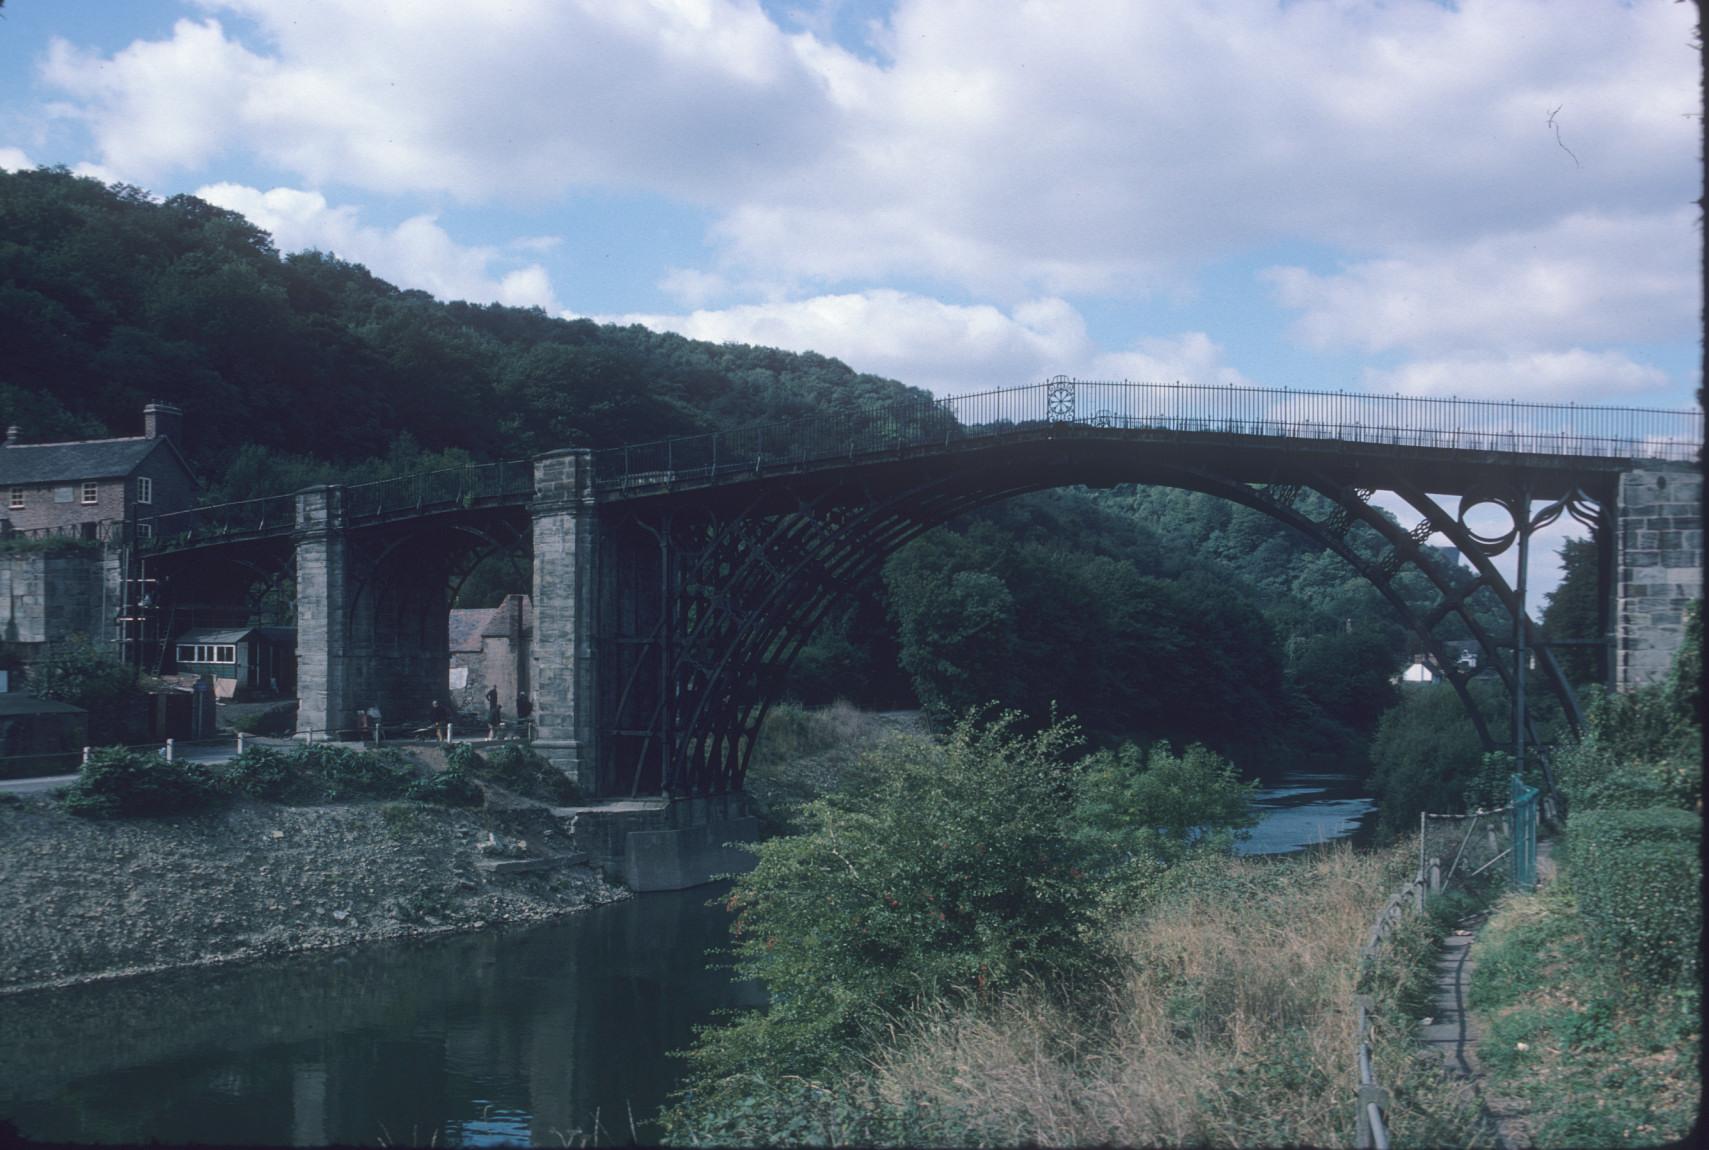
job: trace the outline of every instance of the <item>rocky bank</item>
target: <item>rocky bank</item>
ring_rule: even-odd
[[[408,801],[292,807],[252,801],[192,816],[101,821],[70,816],[50,796],[34,795],[0,801],[0,994],[157,970],[344,946],[365,941],[477,929],[491,924],[535,922],[629,896],[627,890],[608,883],[575,852],[566,826],[541,807],[455,811]],[[509,866],[520,855],[542,869],[515,874]]]

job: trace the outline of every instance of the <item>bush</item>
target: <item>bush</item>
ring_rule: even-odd
[[[156,754],[135,752],[119,747],[108,747],[95,750],[81,769],[78,779],[66,790],[63,801],[67,811],[78,816],[97,818],[139,817],[190,812],[215,805],[223,799],[225,793],[212,773],[203,765],[187,762],[168,762]]]
[[[468,772],[524,796],[565,805],[580,802],[581,795],[575,782],[532,749],[520,743],[499,743],[482,754],[474,752],[469,744],[456,744],[453,751],[447,755],[447,763],[454,767],[461,765]],[[466,755],[457,752],[467,749]]]
[[[477,782],[461,769],[453,767],[442,772],[417,780],[409,785],[405,793],[406,797],[416,801],[433,803],[445,806],[478,807],[485,804],[485,793]]]
[[[1700,899],[1701,865],[1699,850],[1701,819],[1693,813],[1669,808],[1581,811],[1570,819],[1568,842],[1571,871],[1586,929],[1605,960],[1624,974],[1635,974],[1647,980],[1695,984],[1702,970],[1699,943],[1702,914]]]
[[[400,752],[389,749],[365,752],[326,743],[311,743],[296,755],[304,770],[318,777],[328,799],[337,800],[352,798],[401,798],[417,777],[410,761]]]
[[[220,779],[231,793],[251,798],[275,801],[310,801],[319,796],[320,788],[304,771],[303,757],[300,752],[286,753],[267,747],[251,746],[220,769]]]
[[[1372,772],[1366,787],[1377,797],[1380,827],[1389,834],[1403,833],[1416,826],[1421,811],[1449,812],[1465,809],[1467,784],[1474,784],[1482,773],[1484,747],[1456,691],[1446,687],[1428,687],[1406,692],[1400,705],[1382,714],[1370,750]]]

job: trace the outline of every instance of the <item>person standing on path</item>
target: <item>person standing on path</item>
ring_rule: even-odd
[[[501,709],[496,685],[489,686],[486,697],[488,707],[487,718],[489,729],[488,742],[497,739],[502,717]]]
[[[448,712],[442,702],[436,699],[432,702],[430,710],[431,720],[434,727],[436,742],[449,742],[450,728]]]
[[[516,700],[516,711],[521,737],[526,741],[531,740],[531,725],[532,703],[527,693],[519,691]]]

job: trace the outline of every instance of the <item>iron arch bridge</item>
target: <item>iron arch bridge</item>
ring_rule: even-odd
[[[527,517],[534,555],[532,684],[542,748],[594,794],[715,794],[740,790],[759,727],[789,665],[819,621],[888,555],[924,531],[980,506],[1028,491],[1067,485],[1163,484],[1225,497],[1270,515],[1344,558],[1387,598],[1466,703],[1488,746],[1503,742],[1471,704],[1466,673],[1444,648],[1444,632],[1469,634],[1482,647],[1482,662],[1521,700],[1525,651],[1575,727],[1582,717],[1547,638],[1523,611],[1526,539],[1564,514],[1589,526],[1600,548],[1604,612],[1619,683],[1638,683],[1666,669],[1684,601],[1701,596],[1701,414],[1692,412],[1057,379],[1033,386],[842,411],[771,426],[594,451],[570,449],[523,462],[389,481],[389,488],[315,489],[271,504],[272,522],[258,522],[259,504],[196,511],[194,529],[152,523],[154,559],[290,536],[297,566],[301,720],[334,728],[358,681],[384,694],[380,679],[339,654],[361,625],[352,587],[425,569],[442,590],[444,574],[419,558],[384,572],[365,556],[399,553],[399,535],[454,529],[497,537]],[[1419,571],[1436,599],[1426,607],[1403,598],[1394,582],[1403,570]],[[1374,492],[1391,492],[1413,521],[1400,524],[1370,502]],[[1482,625],[1477,604],[1492,600],[1510,622],[1496,633]],[[1510,586],[1493,561],[1517,546],[1520,577]],[[1471,570],[1444,558],[1431,539],[1458,550]]]

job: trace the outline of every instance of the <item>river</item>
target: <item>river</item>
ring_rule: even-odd
[[[716,903],[721,887],[683,892],[651,894],[585,912],[555,924],[129,979],[66,990],[0,997],[0,1115],[33,1139],[99,1143],[328,1144],[475,1146],[512,1143],[580,1144],[597,1130],[600,1143],[657,1140],[653,1117],[681,1072],[672,1056],[717,1009],[756,1006],[762,992],[709,966],[706,950],[723,944],[727,914]],[[1285,853],[1359,832],[1372,809],[1354,782],[1335,775],[1301,773],[1263,782],[1258,798],[1263,818],[1239,849],[1246,854]]]

